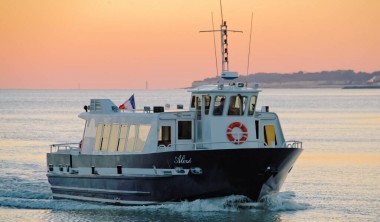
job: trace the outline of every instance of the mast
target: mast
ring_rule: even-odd
[[[226,72],[229,72],[229,68],[228,53],[228,38],[227,29],[227,25],[226,21],[222,21],[221,28],[221,44],[222,62],[222,74]]]
[[[229,69],[229,60],[228,55],[229,57],[228,42],[228,32],[238,32],[242,33],[242,31],[232,30],[228,30],[227,26],[227,22],[222,19],[222,23],[220,26],[220,30],[215,30],[199,31],[202,32],[220,32],[221,34],[221,43],[222,65],[222,70],[221,77],[224,79],[230,80],[234,79],[238,77],[238,73],[236,72],[230,72]]]

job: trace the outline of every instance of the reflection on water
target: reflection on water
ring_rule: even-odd
[[[341,166],[348,165],[352,166],[353,165],[362,165],[367,166],[380,167],[380,153],[373,154],[359,153],[355,154],[351,153],[334,153],[336,154],[328,153],[330,154],[322,153],[305,153],[298,159],[297,165],[301,164],[304,166],[311,165],[315,166],[322,165],[337,165]]]

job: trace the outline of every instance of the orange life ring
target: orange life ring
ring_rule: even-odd
[[[245,142],[247,140],[248,136],[248,131],[246,127],[243,123],[237,122],[233,122],[228,126],[226,134],[229,141],[235,144],[241,144]],[[243,133],[241,134],[243,134],[240,138],[240,139],[235,138],[232,134],[232,130],[236,127],[239,127]]]

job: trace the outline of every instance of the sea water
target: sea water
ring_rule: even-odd
[[[49,145],[55,143],[80,142],[85,122],[77,117],[84,105],[88,105],[91,98],[110,98],[118,105],[122,103],[134,93],[137,108],[169,104],[173,108],[182,103],[186,109],[190,101],[190,94],[185,90],[176,90],[0,90],[0,221],[380,221],[380,90],[302,89],[265,89],[260,94],[257,107],[268,105],[270,110],[278,114],[287,140],[303,140],[304,151],[294,166],[283,186],[281,192],[268,195],[261,201],[247,210],[228,204],[245,198],[240,196],[232,196],[173,204],[152,206],[115,206],[64,200],[53,200],[46,176],[46,154],[49,150]]]

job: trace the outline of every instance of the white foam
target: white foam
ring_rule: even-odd
[[[230,196],[226,197],[216,198],[209,199],[189,201],[185,201],[176,203],[169,203],[157,205],[143,206],[119,206],[107,205],[89,202],[84,202],[68,200],[54,200],[50,198],[44,199],[30,199],[11,197],[0,197],[0,206],[3,207],[15,208],[24,209],[42,209],[65,210],[104,209],[133,210],[141,211],[142,210],[154,211],[157,210],[166,210],[174,212],[209,212],[232,211],[238,211],[237,206],[230,205],[230,203],[237,202],[242,199],[247,199],[243,196]]]
[[[238,202],[246,200],[246,197],[237,195],[233,195],[231,196],[217,198],[205,199],[200,199],[192,201],[185,201],[165,206],[168,209],[180,212],[207,212],[228,211],[236,211],[238,210],[237,205],[233,204]]]
[[[12,198],[31,199],[47,199],[51,197],[51,192],[37,192],[21,190],[19,191],[18,191],[0,190],[0,197]]]
[[[296,201],[292,199],[295,197],[295,193],[291,191],[288,191],[284,192],[278,192],[270,193],[262,197],[260,201],[262,204],[263,209],[271,211],[292,211],[303,210],[307,209],[310,205],[306,203],[302,203],[296,202]]]
[[[10,198],[0,198],[0,207],[4,207],[24,209],[41,209],[64,210],[78,210],[109,209],[113,209],[122,208],[119,206],[115,206],[99,204],[86,202],[80,202],[68,200],[64,200],[42,199],[32,199]]]

